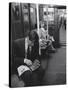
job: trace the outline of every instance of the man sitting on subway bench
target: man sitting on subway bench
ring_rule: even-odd
[[[12,74],[16,74],[18,76],[19,80],[23,80],[24,84],[24,86],[28,86],[39,85],[42,79],[43,69],[42,70],[39,56],[39,38],[37,32],[33,30],[33,32],[32,30],[26,38],[18,39],[13,42],[13,47],[12,51],[13,53],[12,68]]]

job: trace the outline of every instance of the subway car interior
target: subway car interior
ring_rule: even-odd
[[[25,3],[11,3],[11,10],[10,8],[11,14],[11,29],[10,27],[11,31],[11,46],[12,46],[12,42],[19,39],[27,37],[28,33],[33,30],[35,30],[37,32],[39,39],[39,54],[41,61],[41,65],[44,71],[44,74],[41,76],[43,77],[40,85],[55,85],[66,84],[66,6],[62,5],[58,5],[42,4]],[[11,72],[11,86],[14,87],[24,87],[25,85],[22,80],[18,78],[18,76],[14,73],[13,75]],[[11,56],[12,54],[12,47],[11,48]],[[50,42],[50,49],[49,46],[49,42]],[[48,42],[46,42],[48,40],[50,41]],[[12,65],[12,60],[11,63]]]

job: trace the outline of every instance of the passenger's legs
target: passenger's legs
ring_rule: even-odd
[[[21,79],[25,82],[25,86],[31,86],[32,84],[32,72],[31,71],[27,71],[23,73],[20,77],[20,79]]]

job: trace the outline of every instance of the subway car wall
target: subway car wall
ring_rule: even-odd
[[[11,34],[12,40],[19,39],[17,38],[22,38],[26,36],[27,36],[27,35],[30,30],[37,29],[37,23],[36,10],[36,5],[34,4],[30,4],[32,5],[25,3],[27,4],[22,3],[24,4],[20,3],[11,3]]]

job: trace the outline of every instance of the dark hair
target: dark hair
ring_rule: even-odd
[[[37,32],[35,30],[31,30],[33,31],[30,31],[29,36],[29,40],[36,42],[40,41],[39,40],[39,38]]]

